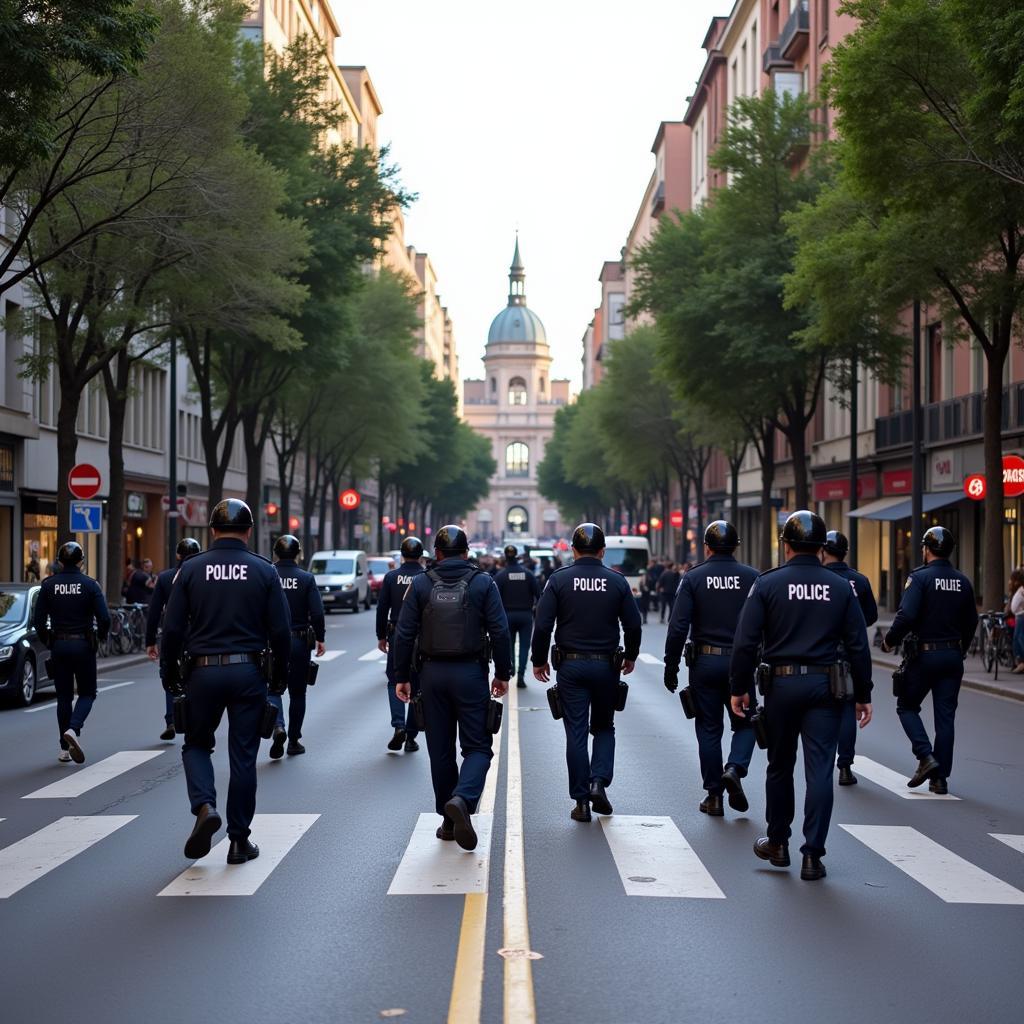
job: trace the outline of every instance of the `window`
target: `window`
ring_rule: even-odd
[[[490,378],[490,389],[492,394],[496,394],[497,390],[497,381],[495,377]]]
[[[524,477],[529,475],[529,450],[527,445],[521,442],[513,442],[506,447],[506,476],[515,477]]]
[[[525,380],[519,377],[511,379],[509,385],[508,400],[510,405],[514,405],[523,406],[527,405],[527,388]]]
[[[545,391],[545,377],[542,375],[539,380],[539,390],[542,395]]]
[[[528,531],[529,523],[529,515],[527,510],[521,506],[513,506],[508,510],[506,521],[509,532],[513,534],[522,534]]]
[[[828,40],[830,0],[819,0],[819,45],[825,44]]]

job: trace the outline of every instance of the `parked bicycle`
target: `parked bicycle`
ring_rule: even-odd
[[[1007,622],[1007,616],[1004,612],[988,611],[979,618],[978,648],[983,666],[987,672],[993,672],[994,678],[998,679],[1000,665],[1011,670],[1015,664],[1012,641],[1012,631]]]

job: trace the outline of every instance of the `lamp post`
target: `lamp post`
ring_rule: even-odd
[[[177,481],[177,354],[176,335],[172,333],[170,339],[169,394],[168,455],[169,464],[168,483],[167,567],[175,566],[178,535]]]
[[[915,539],[920,530],[923,511],[922,416],[921,389],[921,304],[919,300],[915,300],[913,308],[912,341],[912,478],[911,547],[915,543]]]
[[[854,348],[850,361],[851,384],[850,401],[850,493],[849,561],[851,565],[857,566],[858,529],[859,523],[853,515],[858,506],[858,479],[859,475],[858,448],[858,360],[856,348]]]

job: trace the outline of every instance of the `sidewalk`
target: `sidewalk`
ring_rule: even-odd
[[[998,680],[994,679],[992,674],[985,671],[978,656],[969,654],[965,661],[965,672],[962,683],[963,687],[1024,702],[1024,675],[1014,675],[1011,670],[1001,666]],[[899,656],[884,653],[873,645],[871,650],[873,663],[884,671],[875,678],[876,689],[884,688],[888,690],[892,670],[896,668],[900,661]],[[880,620],[876,625],[881,627],[884,635],[891,624],[891,620],[886,621]],[[871,626],[869,630],[869,640],[873,641],[876,626]]]

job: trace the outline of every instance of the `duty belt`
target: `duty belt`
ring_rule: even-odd
[[[612,662],[614,654],[598,653],[571,653],[562,651],[561,654],[561,660],[566,661],[595,661]]]
[[[220,654],[197,655],[192,658],[192,666],[198,668],[205,667],[217,667],[238,664],[258,664],[261,658],[260,653],[248,652],[249,653],[235,654],[228,653]]]
[[[731,655],[732,648],[726,648],[709,645],[699,645],[696,650],[699,655],[707,655],[720,656]]]
[[[923,642],[919,644],[919,650],[923,652],[950,650],[962,650],[960,641],[938,641],[936,642]]]
[[[789,664],[785,665],[776,665],[772,666],[772,671],[774,676],[823,675],[828,675],[832,669],[834,665],[810,665]]]
[[[60,640],[64,641],[73,640],[84,640],[88,639],[88,634],[84,632],[54,632],[53,636],[55,640]]]
[[[295,636],[305,636],[308,632],[310,626],[306,626],[299,628],[291,628],[291,634]]]

